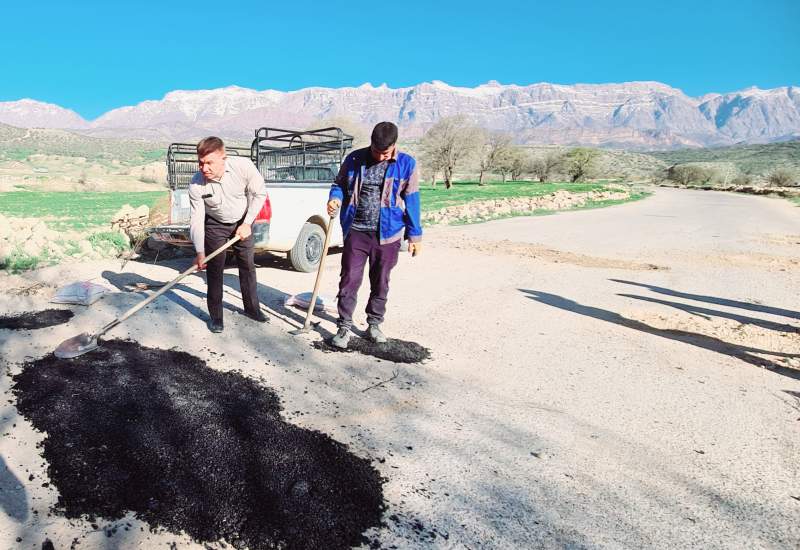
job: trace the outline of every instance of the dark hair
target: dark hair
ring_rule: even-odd
[[[197,144],[197,150],[198,158],[201,158],[213,152],[223,150],[224,148],[224,144],[222,140],[214,135],[203,139]]]
[[[371,137],[371,143],[374,148],[379,151],[384,151],[392,146],[396,143],[398,136],[398,129],[396,125],[391,122],[380,122],[373,129]]]

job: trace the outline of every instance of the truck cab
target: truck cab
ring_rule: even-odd
[[[328,217],[326,209],[329,188],[334,180],[344,156],[352,146],[352,137],[335,128],[301,131],[262,127],[255,131],[255,137],[250,147],[226,146],[227,155],[247,156],[252,160],[265,180],[268,196],[252,227],[257,251],[285,252],[294,269],[304,272],[315,271],[321,257]],[[170,216],[167,224],[150,229],[149,234],[153,239],[178,246],[193,247],[189,236],[189,224],[190,210],[188,192],[189,183],[199,168],[195,144],[172,143],[167,150],[167,177],[170,190]],[[332,224],[331,246],[340,246],[343,242],[342,231],[338,224]]]

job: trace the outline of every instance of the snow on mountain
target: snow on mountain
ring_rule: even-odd
[[[72,112],[53,105],[25,100],[0,104],[0,121],[17,126],[76,128],[96,136],[164,136],[170,139],[192,139],[213,133],[230,138],[248,139],[258,127],[308,128],[328,119],[348,119],[367,127],[384,119],[398,123],[405,138],[419,137],[440,118],[464,113],[472,122],[488,129],[509,132],[520,142],[604,145],[638,148],[723,145],[739,142],[765,142],[800,135],[800,88],[786,87],[764,90],[753,88],[726,94],[707,94],[696,99],[660,82],[639,82],[565,85],[546,83],[526,85],[504,85],[492,80],[475,88],[452,86],[439,80],[402,88],[389,88],[386,84],[336,88],[313,87],[287,92],[271,90],[260,91],[234,86],[210,90],[172,91],[163,98],[115,109],[88,123]]]

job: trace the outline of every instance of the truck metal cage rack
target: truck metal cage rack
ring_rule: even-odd
[[[196,144],[178,143],[173,143],[168,148],[166,164],[167,164],[167,178],[170,189],[187,189],[195,173],[199,170],[198,163]],[[250,157],[251,152],[251,148],[238,146],[225,146],[227,156],[241,156]]]
[[[339,128],[334,127],[305,131],[300,131],[263,127],[256,130],[251,149],[251,156],[266,182],[333,182],[345,155],[352,146],[353,136],[346,134]]]

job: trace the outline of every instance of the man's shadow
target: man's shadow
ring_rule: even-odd
[[[795,379],[800,379],[800,370],[792,369],[756,355],[761,354],[792,358],[798,356],[794,354],[770,351],[751,347],[732,344],[713,337],[687,331],[659,329],[642,322],[627,318],[617,313],[603,309],[583,305],[557,295],[528,289],[518,289],[530,299],[554,307],[664,338],[681,342],[712,351],[734,357],[753,365],[766,368],[779,374]]]
[[[800,332],[800,329],[791,325],[723,311],[693,305],[631,294],[621,293],[618,296],[654,303],[671,307],[708,319],[712,317],[719,317],[732,320],[745,325],[751,325],[760,327],[768,330],[772,330],[782,332]]]
[[[653,285],[625,280],[615,279],[608,279],[614,282],[641,287],[645,288],[653,292],[674,297],[720,305],[752,311],[791,318],[800,319],[800,312],[762,305],[723,298],[681,292]]]
[[[0,508],[12,519],[20,523],[25,522],[28,518],[28,514],[27,495],[22,482],[9,470],[3,457],[0,455]]]

